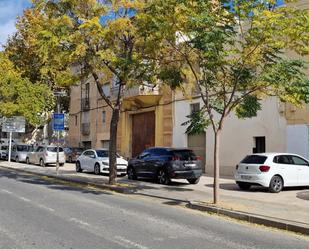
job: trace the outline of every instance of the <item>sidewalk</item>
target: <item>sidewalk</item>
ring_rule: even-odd
[[[16,163],[0,162],[0,166],[17,170],[22,170],[27,172],[59,178],[64,180],[90,184],[94,186],[98,186],[104,189],[109,189],[128,194],[134,194],[156,198],[160,199],[163,203],[171,205],[188,204],[192,207],[198,209],[216,212],[217,207],[215,211],[202,207],[214,207],[210,204],[212,201],[212,183],[213,179],[210,177],[203,176],[198,185],[190,185],[184,180],[174,180],[171,185],[161,185],[148,181],[130,181],[126,177],[118,178],[119,187],[112,188],[107,184],[108,180],[108,176],[97,176],[91,173],[75,173],[75,164],[68,164],[60,168],[58,177],[54,166],[43,168],[44,167]],[[240,214],[241,215],[229,215],[235,217],[247,215],[263,218],[264,220],[275,221],[285,224],[302,227],[305,234],[309,234],[309,188],[295,188],[287,189],[277,194],[273,194],[262,188],[256,187],[249,191],[240,191],[234,181],[230,179],[221,179],[221,188],[220,192],[221,202],[220,206],[223,210]]]

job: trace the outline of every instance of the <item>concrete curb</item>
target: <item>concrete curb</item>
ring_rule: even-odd
[[[64,181],[68,183],[75,183],[80,185],[84,187],[91,187],[96,188],[102,190],[107,190],[117,192],[117,193],[130,194],[134,193],[137,188],[137,187],[133,185],[131,186],[125,186],[125,187],[117,185],[111,186],[113,185],[101,184],[95,183],[77,179],[74,179],[60,175],[55,175],[37,172],[34,172],[29,170],[19,169],[8,167],[1,165],[0,167],[11,170],[16,171],[18,171],[34,175],[41,177],[48,177],[55,180],[59,180]]]
[[[231,218],[251,223],[279,229],[298,233],[306,235],[309,235],[309,225],[304,224],[300,224],[296,222],[289,221],[277,219],[271,217],[261,216],[254,214],[233,210],[231,210],[202,203],[196,202],[192,202],[190,201],[187,207],[192,209],[210,213],[219,215],[223,215]]]

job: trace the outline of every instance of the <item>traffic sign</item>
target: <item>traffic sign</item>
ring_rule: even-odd
[[[58,131],[64,130],[64,114],[62,113],[54,113],[53,116],[53,130]]]
[[[25,131],[25,124],[26,122],[24,117],[20,116],[13,116],[15,117],[3,118],[2,121],[2,131],[5,132],[9,132],[24,133]]]

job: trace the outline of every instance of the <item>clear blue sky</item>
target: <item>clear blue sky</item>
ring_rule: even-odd
[[[8,37],[10,35],[15,31],[15,27],[16,17],[22,14],[23,9],[24,9],[29,6],[30,6],[30,0],[0,0],[0,44],[4,44]]]

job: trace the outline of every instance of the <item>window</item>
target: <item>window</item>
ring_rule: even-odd
[[[88,99],[89,99],[90,91],[90,84],[88,83],[86,83],[85,88],[85,98]]]
[[[106,122],[106,111],[102,111],[102,121],[104,125]]]
[[[273,163],[274,161],[274,163],[283,164],[292,164],[292,161],[290,156],[286,155],[282,155],[278,156],[274,157]]]
[[[47,151],[50,152],[57,152],[57,147],[47,147]],[[63,152],[63,148],[61,147],[59,147],[59,152]]]
[[[246,156],[241,162],[241,163],[246,164],[262,164],[266,161],[267,157],[266,156],[254,155],[248,155],[250,156]]]
[[[292,156],[292,160],[295,165],[297,165],[308,166],[309,164],[308,162],[301,158],[296,156]]]
[[[75,115],[75,126],[77,126],[78,120],[77,115]]]
[[[190,104],[190,114],[192,114],[198,112],[200,109],[200,103],[192,103],[194,104]]]
[[[253,149],[253,153],[264,153],[266,150],[266,141],[265,136],[260,136],[262,137],[254,137],[255,147]]]
[[[197,157],[192,150],[173,150],[173,155],[183,161],[184,160],[197,160]]]

